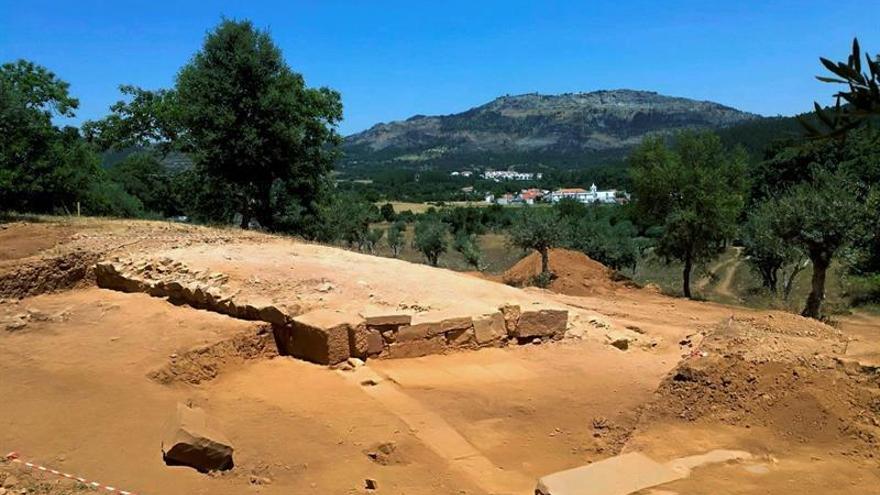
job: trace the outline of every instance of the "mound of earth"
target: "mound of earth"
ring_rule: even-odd
[[[564,249],[551,249],[549,255],[549,267],[554,276],[553,280],[547,288],[554,292],[568,295],[579,296],[592,295],[598,293],[608,292],[622,286],[615,271],[596,261],[581,252]],[[503,280],[506,284],[520,287],[532,284],[535,277],[541,273],[541,257],[539,253],[533,252],[508,269],[503,275]]]
[[[844,358],[848,341],[838,330],[818,322],[791,315],[777,315],[749,318],[733,318],[709,331],[699,346],[666,377],[656,392],[655,399],[644,409],[642,422],[671,421],[718,423],[749,428],[763,427],[785,438],[803,443],[835,445],[841,452],[872,458],[880,454],[880,370]]]

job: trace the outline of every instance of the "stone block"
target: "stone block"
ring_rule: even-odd
[[[207,416],[202,409],[188,406],[179,402],[174,416],[169,424],[161,445],[164,461],[169,465],[184,465],[192,467],[201,472],[207,472],[217,470],[227,470],[233,468],[233,448],[230,441],[218,430],[210,424]]]
[[[408,342],[396,342],[389,345],[387,349],[389,358],[410,358],[442,353],[445,348],[445,338],[441,336]]]
[[[499,340],[507,335],[507,331],[504,316],[501,312],[497,312],[474,319],[473,322],[475,333],[475,339],[478,345],[486,345]]]
[[[474,329],[470,326],[469,328],[463,329],[453,330],[445,334],[449,346],[456,347],[463,347],[472,345],[475,341],[474,336]]]
[[[381,354],[385,348],[385,343],[383,338],[380,332],[376,330],[368,330],[367,335],[367,356],[375,356]]]
[[[515,329],[510,335],[518,338],[549,337],[562,336],[566,330],[568,317],[568,312],[565,310],[544,309],[535,311],[522,311]]]
[[[330,310],[318,310],[291,318],[289,325],[274,325],[276,336],[276,341],[279,345],[279,352],[320,364],[334,365],[344,361],[351,356],[349,335],[350,329],[360,324],[357,318],[351,315]]]
[[[505,305],[499,308],[499,309],[503,315],[507,332],[508,334],[512,334],[516,328],[521,314],[520,306],[516,305]]]
[[[396,311],[392,309],[374,308],[369,308],[359,313],[366,325],[375,327],[386,326],[397,326],[410,325],[412,321],[412,315]]]

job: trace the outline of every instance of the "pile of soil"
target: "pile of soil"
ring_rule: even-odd
[[[833,445],[848,454],[871,458],[880,457],[880,371],[877,367],[863,366],[844,357],[847,341],[838,330],[813,320],[775,314],[762,317],[731,319],[709,331],[698,348],[672,371],[660,385],[651,403],[644,408],[642,423],[656,420],[719,423],[747,427],[766,427],[784,438],[804,443]]]
[[[585,296],[612,291],[617,288],[623,286],[622,278],[611,269],[580,252],[563,249],[551,249],[549,253],[549,267],[554,276],[550,284],[547,288],[553,292],[576,296]],[[533,252],[508,269],[503,275],[503,282],[509,285],[520,287],[532,285],[535,277],[541,273],[541,257],[539,253]]]

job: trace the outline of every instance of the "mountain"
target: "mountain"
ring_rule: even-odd
[[[628,90],[614,90],[554,95],[530,94],[500,97],[488,103],[457,114],[441,116],[414,116],[404,121],[378,124],[367,130],[347,137],[343,146],[345,153],[342,167],[387,166],[508,166],[518,164],[533,164],[583,166],[620,158],[647,135],[689,128],[719,129],[761,117],[716,103],[661,95],[655,92]]]

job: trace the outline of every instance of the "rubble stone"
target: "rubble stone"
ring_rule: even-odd
[[[208,417],[202,409],[179,403],[162,442],[163,460],[169,465],[184,465],[195,468],[201,472],[207,472],[217,470],[227,470],[233,468],[233,448],[230,441],[224,435],[209,424]]]

